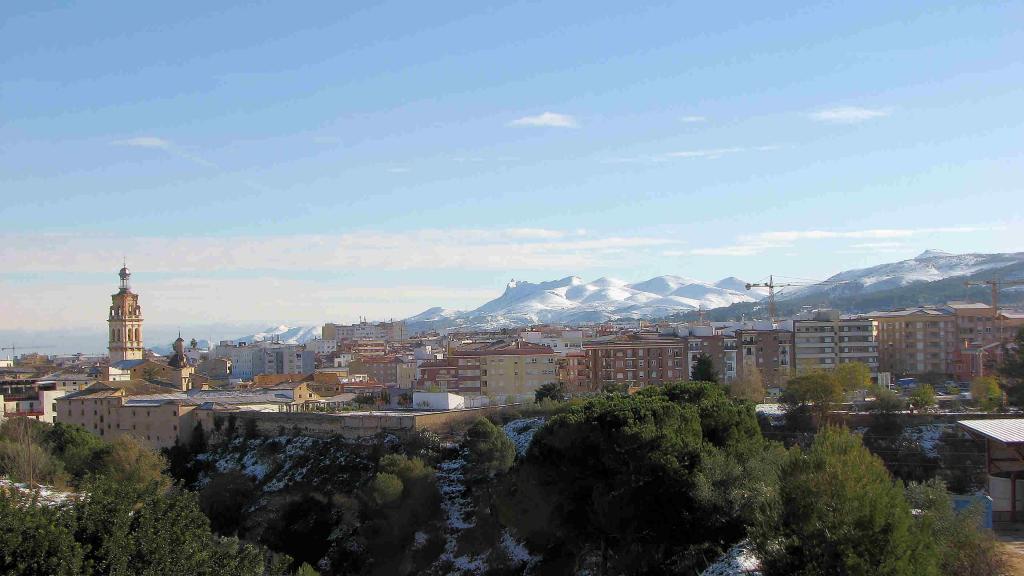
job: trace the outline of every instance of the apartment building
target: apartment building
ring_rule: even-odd
[[[588,356],[583,350],[574,350],[561,355],[557,362],[558,370],[558,380],[562,385],[565,392],[572,395],[599,392],[599,390],[593,389],[590,374]]]
[[[397,382],[397,359],[393,357],[379,356],[371,356],[369,357],[359,357],[350,362],[347,367],[349,374],[366,375],[369,379],[382,384],[393,384]]]
[[[934,307],[913,308],[873,313],[869,315],[878,322],[881,368],[899,375],[933,373],[950,373],[959,335],[955,317],[949,309]]]
[[[878,322],[872,318],[842,318],[837,310],[819,310],[812,313],[812,318],[794,320],[794,359],[798,372],[820,369],[830,370],[840,363],[859,362],[866,364],[871,370],[873,377],[877,377],[879,366]]]
[[[606,337],[584,342],[584,352],[587,356],[591,391],[599,391],[609,385],[641,386],[656,385],[689,379],[691,367],[689,340],[684,337],[633,334]],[[699,348],[693,351],[699,353]]]
[[[270,342],[257,342],[249,344],[243,342],[221,341],[210,354],[215,358],[227,359],[231,362],[231,378],[250,379],[259,374],[311,374],[315,368],[315,353],[301,345]]]
[[[741,329],[734,331],[736,341],[739,348],[736,366],[737,378],[741,378],[755,369],[760,373],[764,387],[768,390],[782,388],[793,374],[794,354],[794,333],[788,330],[774,329]]]
[[[965,357],[978,354],[980,350],[993,350],[992,345],[1011,340],[1024,324],[1024,314],[1001,310],[997,313],[990,305],[976,303],[950,302],[943,306],[926,306],[871,313],[867,315],[878,321],[881,369],[902,375],[918,375],[926,373],[955,374],[969,374],[981,368],[980,364],[971,370],[964,367]]]
[[[558,384],[558,355],[549,347],[521,341],[499,341],[490,343],[476,344],[451,350],[446,359],[421,362],[418,368],[419,377],[416,383],[418,389],[436,388],[470,396],[481,395],[500,397],[511,396],[529,396],[544,384]]]
[[[355,324],[345,324],[325,323],[322,329],[322,339],[335,341],[346,340],[358,340],[362,339],[391,341],[406,340],[408,336],[405,321],[371,323],[363,321]]]

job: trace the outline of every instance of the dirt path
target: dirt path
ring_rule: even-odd
[[[999,532],[998,537],[1002,542],[1008,564],[1008,573],[1015,575],[1020,574],[1024,575],[1024,532],[1012,531],[1014,532]]]

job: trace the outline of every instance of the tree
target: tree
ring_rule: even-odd
[[[744,368],[743,376],[732,382],[729,387],[730,393],[734,398],[744,399],[756,403],[764,402],[765,392],[761,371],[755,367]]]
[[[46,431],[44,443],[54,456],[63,462],[64,468],[75,481],[80,481],[90,474],[98,472],[105,457],[111,448],[107,442],[88,431],[84,427],[57,422]]]
[[[755,531],[754,541],[766,576],[836,574],[863,575],[938,575],[936,554],[925,533],[916,529],[910,508],[899,483],[894,483],[882,462],[863,447],[858,437],[843,429],[827,427],[819,432],[808,452],[792,449],[782,465],[781,489],[777,508],[769,511],[763,522]]]
[[[491,478],[504,473],[512,466],[516,455],[515,446],[505,433],[486,418],[479,418],[467,432],[465,440],[465,445],[468,450],[468,456],[467,460],[470,470],[470,476],[475,479]]]
[[[997,378],[993,376],[976,377],[971,383],[971,392],[972,398],[983,411],[992,411],[1002,405],[1003,394]]]
[[[846,392],[869,389],[872,387],[871,376],[871,371],[867,364],[860,362],[845,362],[837,365],[834,369],[834,373],[842,388]]]
[[[721,388],[712,383],[692,382],[682,385],[647,388],[632,396],[604,395],[573,406],[549,420],[538,430],[518,470],[512,520],[531,548],[543,554],[545,565],[537,568],[539,573],[567,573],[583,563],[602,573],[695,573],[744,534],[749,513],[762,507],[772,492],[772,460],[779,458],[765,447],[752,405],[729,399]]]
[[[123,482],[143,486],[154,486],[159,490],[167,490],[170,486],[170,479],[163,474],[163,470],[167,467],[167,462],[161,455],[149,449],[133,437],[126,435],[121,435],[114,439],[104,459],[102,469],[106,475],[118,482]]]
[[[783,404],[787,405],[787,410],[809,409],[816,417],[819,425],[823,423],[829,411],[844,398],[841,384],[832,372],[821,370],[809,372],[792,378],[788,381],[781,398]]]
[[[81,545],[75,540],[62,511],[44,506],[19,492],[0,488],[0,574],[31,574],[63,576],[74,576],[82,573],[81,567],[83,551]]]
[[[718,374],[713,364],[711,356],[704,352],[698,354],[692,370],[690,380],[700,382],[718,382]]]
[[[554,401],[563,401],[565,397],[564,392],[564,386],[560,383],[546,383],[539,387],[535,392],[535,402],[539,403],[546,399]]]
[[[258,494],[255,484],[251,478],[245,474],[237,471],[229,471],[212,477],[199,493],[199,503],[202,510],[210,520],[212,529],[219,534],[230,535],[238,532],[245,518],[244,510]]]
[[[1015,406],[1024,407],[1024,327],[1017,332],[1014,342],[1009,345],[1003,347],[1003,361],[999,368],[999,373],[1003,376],[1002,383],[1006,392],[1009,403]]]
[[[921,383],[911,393],[908,398],[909,404],[912,410],[925,411],[932,407],[936,404],[935,391],[932,385]]]

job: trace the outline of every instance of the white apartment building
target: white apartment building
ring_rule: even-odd
[[[336,352],[338,347],[338,343],[336,340],[316,339],[305,343],[306,349],[311,351],[316,354],[325,355]]]
[[[555,352],[560,355],[564,355],[570,352],[577,351],[582,351],[583,343],[583,330],[523,330],[519,335],[521,340],[533,344],[548,346]]]
[[[224,358],[231,361],[231,378],[249,379],[262,374],[308,374],[314,371],[315,356],[313,352],[305,349],[303,345],[268,342],[256,342],[251,344],[223,341],[214,348],[212,353],[214,358]]]

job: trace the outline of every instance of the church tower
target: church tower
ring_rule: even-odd
[[[118,293],[112,295],[112,304],[109,311],[109,339],[108,350],[111,364],[124,360],[142,360],[144,352],[142,337],[142,326],[143,320],[138,302],[138,295],[132,292],[129,283],[130,273],[126,265],[119,271],[120,287]]]

